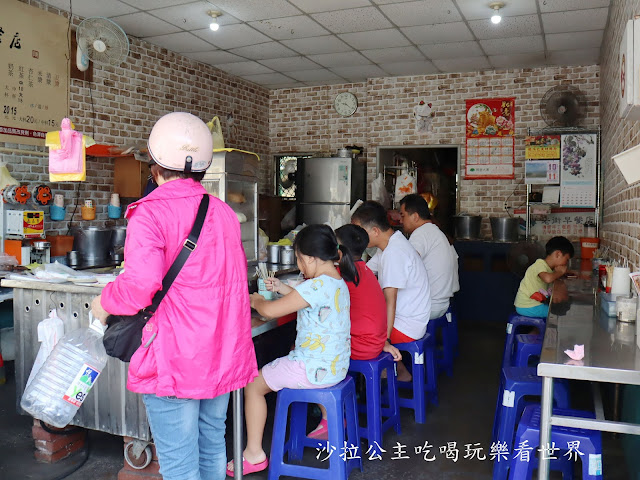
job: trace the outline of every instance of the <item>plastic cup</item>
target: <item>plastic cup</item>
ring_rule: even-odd
[[[111,205],[115,207],[120,207],[120,198],[118,193],[112,193],[111,196],[110,205]]]
[[[54,199],[54,205],[58,207],[63,208],[64,206],[64,195],[60,194],[55,194]]]

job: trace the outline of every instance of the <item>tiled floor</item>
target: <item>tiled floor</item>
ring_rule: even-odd
[[[382,460],[370,460],[364,455],[364,472],[353,472],[349,479],[458,480],[482,480],[491,478],[492,466],[488,458],[480,461],[478,457],[489,456],[490,438],[497,391],[499,367],[504,336],[504,326],[497,324],[467,324],[460,327],[461,354],[456,360],[452,379],[444,375],[439,377],[440,406],[428,408],[426,424],[415,425],[411,411],[402,409],[402,435],[386,434],[383,446],[386,450]],[[30,435],[30,419],[15,414],[15,386],[10,376],[8,384],[0,387],[0,479],[51,480],[70,470],[79,457],[55,466],[37,464],[32,455],[33,444]],[[97,432],[90,432],[91,448],[89,459],[80,469],[68,476],[68,480],[115,480],[122,463],[122,439]],[[605,451],[604,460],[604,478],[608,480],[628,479],[619,439],[605,433],[603,438]],[[425,461],[422,449],[426,441],[431,446],[428,458],[436,457],[434,461]],[[265,434],[265,448],[269,449],[272,415]],[[267,479],[266,471],[247,477],[253,480]],[[319,463],[315,458],[317,451],[307,450],[308,461]],[[454,442],[448,456],[439,450]],[[401,450],[408,459],[394,459]],[[275,395],[269,401],[271,412],[275,403]],[[458,448],[457,462],[453,458],[456,452],[452,448]]]

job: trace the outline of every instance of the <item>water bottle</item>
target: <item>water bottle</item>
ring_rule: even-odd
[[[31,383],[27,386],[21,400],[21,407],[33,417],[59,428],[69,424],[84,401],[106,364],[108,358],[102,341],[105,327],[97,320],[93,320],[89,328],[77,329],[64,336],[57,344]]]

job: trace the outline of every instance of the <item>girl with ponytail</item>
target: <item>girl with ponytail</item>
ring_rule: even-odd
[[[351,350],[350,337],[350,302],[349,291],[345,280],[357,284],[360,280],[352,255],[348,249],[339,245],[332,229],[325,225],[309,225],[299,232],[294,242],[294,248],[298,267],[307,280],[294,288],[283,284],[276,278],[266,280],[267,289],[282,294],[283,298],[273,301],[267,301],[258,293],[251,294],[251,307],[264,317],[275,319],[297,311],[297,333],[294,349],[285,357],[278,358],[261,369],[257,378],[245,387],[245,414],[247,429],[247,445],[244,451],[243,473],[252,473],[266,469],[268,465],[267,457],[262,447],[262,440],[267,412],[265,397],[267,393],[285,388],[303,389],[328,387],[337,384],[345,378],[349,366]],[[233,462],[228,462],[227,474],[233,477]],[[335,262],[339,262],[340,272],[336,269]]]

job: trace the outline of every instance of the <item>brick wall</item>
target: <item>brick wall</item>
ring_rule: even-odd
[[[215,114],[220,117],[228,146],[255,152],[263,158],[269,151],[268,113],[269,93],[267,89],[161,48],[130,37],[130,52],[126,62],[118,67],[106,67],[94,63],[92,92],[87,82],[71,79],[70,84],[70,118],[78,130],[93,136],[98,143],[122,146],[144,146],[153,123],[162,115],[174,111],[188,111],[208,122]],[[106,208],[110,194],[113,190],[113,160],[104,158],[95,159],[87,158],[87,181],[81,184],[65,183],[49,184],[55,193],[65,193],[67,208],[67,217],[64,222],[53,222],[46,218],[46,230],[55,233],[66,233],[76,195],[81,205],[85,199],[92,198],[98,207],[96,221],[90,223],[102,226],[108,222]],[[48,183],[48,158],[42,156],[18,154],[1,154],[16,180],[25,183]],[[67,13],[33,0],[23,2],[68,18]],[[45,147],[33,147],[0,142],[0,147],[45,152]],[[233,137],[228,136],[226,117],[232,113],[236,127]],[[262,178],[268,178],[269,162],[264,158]],[[82,20],[74,16],[72,24],[77,25]],[[80,220],[79,207],[73,220]]]
[[[366,146],[364,154],[368,162],[369,182],[373,179],[377,171],[377,146],[437,144],[461,145],[461,171],[464,171],[465,115],[465,100],[473,98],[516,97],[516,180],[460,180],[460,211],[487,216],[504,216],[504,201],[515,191],[509,201],[509,208],[524,204],[526,189],[522,184],[524,153],[524,138],[529,127],[540,128],[545,126],[539,112],[539,101],[548,89],[559,84],[570,83],[578,87],[586,94],[588,101],[587,117],[584,122],[585,127],[599,125],[599,65],[533,68],[422,76],[385,78],[374,78],[362,83],[275,90],[271,92],[269,125],[271,154],[316,152],[335,153],[337,148],[354,144]],[[420,99],[433,103],[433,109],[436,113],[431,134],[417,134],[414,129],[413,108]],[[333,100],[338,92],[349,90],[358,96],[359,106],[357,112],[346,120],[333,110]],[[489,233],[488,220],[483,221],[483,232]]]
[[[609,22],[604,36],[602,54],[602,83],[601,94],[602,116],[602,160],[604,185],[603,218],[603,227],[600,232],[603,244],[611,248],[616,258],[627,258],[632,264],[632,268],[638,269],[640,265],[640,183],[628,186],[618,168],[611,160],[611,156],[634,146],[640,143],[640,123],[623,120],[619,117],[619,47],[623,32],[627,21],[640,12],[640,0],[621,0],[612,3]]]

